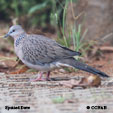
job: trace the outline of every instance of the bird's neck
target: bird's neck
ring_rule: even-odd
[[[20,34],[15,40],[14,39],[15,43],[16,48],[26,36],[26,33],[22,33],[24,34]]]

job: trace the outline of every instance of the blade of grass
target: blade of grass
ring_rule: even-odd
[[[67,40],[65,36],[65,25],[66,13],[68,2],[68,0],[66,0],[66,1],[63,13],[63,26],[62,24],[63,28],[63,37],[66,47],[68,47]]]
[[[0,57],[0,61],[8,60],[12,60],[16,61],[17,57],[10,58],[8,57]]]

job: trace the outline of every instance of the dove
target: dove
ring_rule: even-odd
[[[70,67],[85,71],[102,77],[109,77],[106,73],[102,72],[101,71],[94,68],[82,62],[75,59],[74,56],[79,56],[82,54],[79,52],[74,51],[70,49],[61,45],[54,40],[51,39],[47,37],[42,35],[32,34],[27,34],[23,28],[19,25],[14,25],[12,26],[11,26],[8,32],[4,37],[5,38],[9,37],[9,36],[13,38],[14,40],[14,48],[15,52],[18,57],[24,64],[30,68],[40,71],[40,72],[37,77],[34,81],[46,80],[50,80],[50,71],[57,68]],[[42,77],[45,72],[47,73],[45,80],[43,77],[42,79]]]

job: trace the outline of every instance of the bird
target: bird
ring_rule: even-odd
[[[74,58],[74,56],[79,56],[82,54],[79,52],[77,52],[70,49],[66,47],[61,45],[54,40],[51,39],[47,37],[42,35],[32,34],[27,34],[23,28],[22,29],[21,25],[14,25],[10,27],[8,33],[3,37],[6,38],[10,36],[14,39],[14,48],[15,52],[18,57],[24,64],[30,68],[40,71],[40,72],[34,81],[50,80],[50,73],[53,69],[66,67],[70,67],[85,71],[93,74],[96,75],[103,77],[109,77],[107,74],[88,65]],[[42,77],[45,72],[47,73],[45,80],[43,77],[42,79]]]

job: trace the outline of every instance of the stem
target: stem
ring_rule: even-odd
[[[16,17],[20,16],[19,15],[18,3],[17,0],[14,0],[15,8],[14,6],[15,10]]]
[[[66,0],[66,3],[64,8],[63,17],[63,36],[66,47],[68,47],[67,40],[65,36],[65,24],[66,14],[67,6],[68,2],[67,1],[69,0]]]

